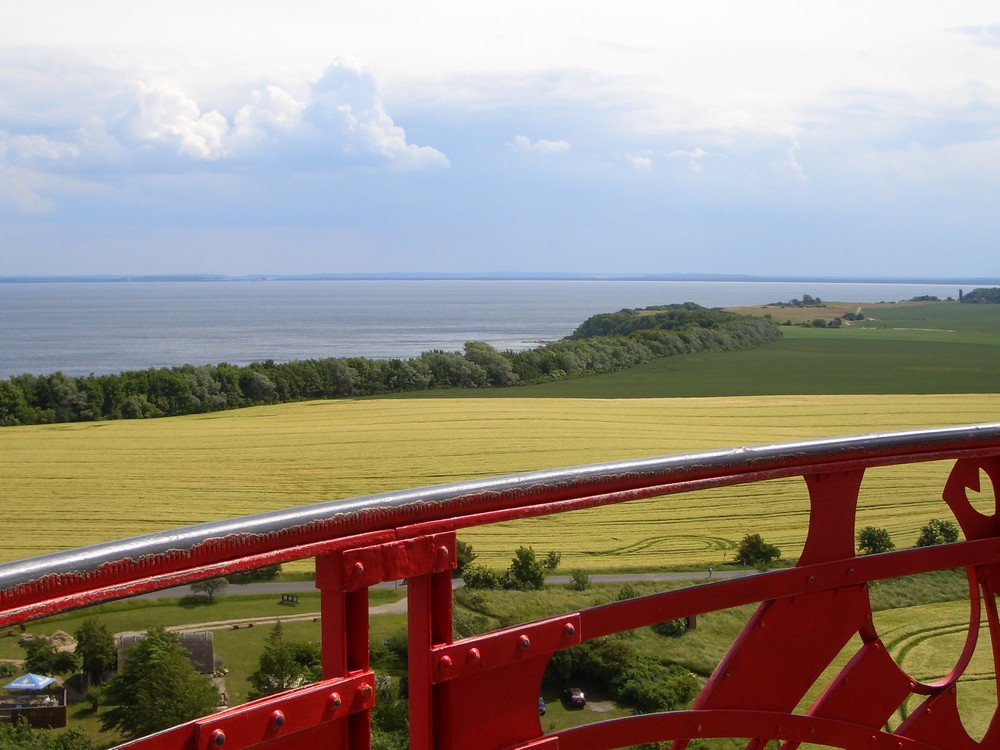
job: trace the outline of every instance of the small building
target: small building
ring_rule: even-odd
[[[0,722],[14,723],[24,718],[34,728],[55,728],[67,726],[67,691],[62,681],[56,678],[32,674],[28,674],[17,678],[3,686],[5,693],[0,699]]]

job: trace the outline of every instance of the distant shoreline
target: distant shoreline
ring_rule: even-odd
[[[26,275],[0,276],[0,284],[59,283],[235,282],[296,281],[548,281],[639,281],[707,282],[836,283],[928,284],[1000,285],[1000,277],[870,277],[828,276],[766,276],[707,274],[617,274],[611,275],[585,274],[491,273],[472,274],[420,273],[386,273],[382,274],[322,274],[300,275],[264,274],[243,275],[187,274],[148,275]]]

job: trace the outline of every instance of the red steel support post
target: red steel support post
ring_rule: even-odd
[[[321,620],[323,672],[324,679],[345,677],[369,670],[368,588],[364,587],[355,591],[347,591],[343,573],[344,565],[344,553],[336,552],[316,557],[316,585],[321,591]],[[353,750],[368,750],[370,746],[370,712],[364,711],[350,715],[346,722],[338,722],[338,734],[331,746]]]
[[[450,570],[415,577],[408,580],[408,639],[409,683],[410,750],[444,750],[436,740],[435,722],[451,722],[456,718],[451,716],[449,696],[446,686],[435,688],[431,650],[434,646],[452,642],[452,591]]]

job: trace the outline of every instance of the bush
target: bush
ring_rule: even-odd
[[[513,587],[519,590],[540,590],[544,587],[545,569],[542,563],[538,561],[532,547],[521,546],[516,551],[510,565],[510,579]]]
[[[650,626],[653,632],[664,637],[679,637],[685,633],[687,629],[687,620],[684,618],[673,619],[654,624]]]
[[[463,570],[462,578],[466,586],[471,589],[481,589],[490,590],[503,588],[504,579],[502,575],[491,569],[481,565],[475,565],[469,564]]]
[[[866,526],[858,532],[858,549],[861,554],[876,554],[890,551],[896,548],[887,530],[870,526]]]
[[[234,584],[245,584],[257,582],[265,582],[274,580],[281,572],[281,564],[274,564],[248,571],[232,574],[226,577],[227,582]]]
[[[634,586],[630,584],[625,584],[618,592],[616,596],[616,601],[622,601],[640,596],[639,590]]]
[[[589,575],[582,571],[577,569],[570,571],[571,581],[568,587],[572,590],[579,591],[583,591],[590,588],[591,582]]]
[[[762,571],[768,569],[773,561],[780,558],[780,550],[774,545],[769,544],[764,541],[759,533],[745,535],[739,545],[734,559],[738,564],[752,566]]]
[[[677,665],[664,666],[651,659],[644,659],[637,662],[627,669],[621,670],[613,679],[612,686],[617,699],[635,708],[638,713],[648,713],[673,710],[689,703],[696,696],[699,686],[697,678],[687,670]]]
[[[959,530],[956,524],[951,520],[942,521],[938,519],[932,519],[929,523],[922,527],[920,534],[916,542],[916,547],[922,547],[957,542],[959,537]]]

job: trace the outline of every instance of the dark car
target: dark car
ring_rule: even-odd
[[[539,696],[538,703],[538,711],[540,716],[546,714],[546,704],[544,698],[541,696]]]
[[[574,687],[564,689],[562,695],[564,703],[569,707],[584,707],[586,704],[586,696],[582,689]]]

